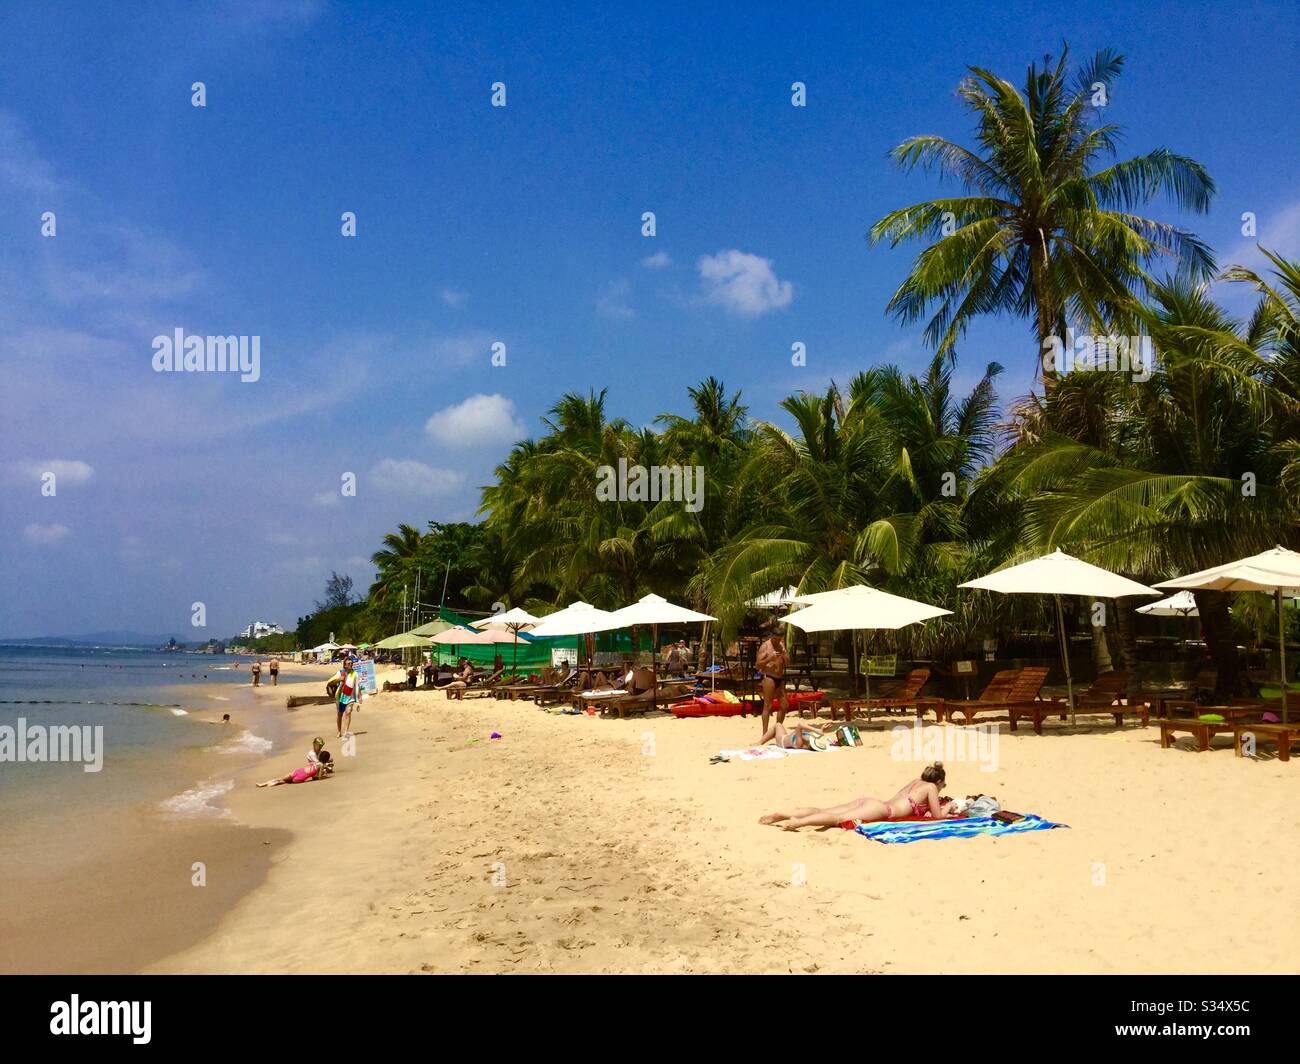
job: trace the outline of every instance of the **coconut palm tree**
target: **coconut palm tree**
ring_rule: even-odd
[[[1205,568],[1296,538],[1293,504],[1283,486],[1276,427],[1295,423],[1297,403],[1279,384],[1275,361],[1250,343],[1258,334],[1258,313],[1246,327],[1229,317],[1210,297],[1207,288],[1181,277],[1152,284],[1152,305],[1141,313],[1159,354],[1151,379],[1141,384],[1120,373],[1070,373],[1041,402],[1019,412],[1019,438],[989,473],[988,482],[1019,491],[1024,502],[1022,537],[1040,549],[1061,545],[1105,567],[1149,580]],[[1235,648],[1225,593],[1196,592],[1201,619],[1219,673],[1220,695],[1231,696],[1238,688]]]
[[[1065,46],[1059,59],[1029,67],[1023,91],[986,69],[972,67],[956,92],[975,120],[975,148],[968,148],[935,134],[912,137],[892,149],[891,156],[903,169],[930,168],[965,187],[966,195],[930,200],[890,212],[870,227],[870,241],[931,240],[887,305],[888,312],[908,323],[928,318],[924,337],[938,352],[949,352],[975,316],[1001,313],[1034,320],[1039,359],[1053,336],[1065,338],[1067,323],[1083,322],[1102,331],[1127,320],[1133,294],[1145,290],[1150,263],[1170,255],[1191,278],[1207,278],[1215,268],[1210,249],[1187,230],[1131,212],[1162,193],[1177,206],[1204,214],[1214,193],[1214,183],[1199,162],[1162,148],[1127,160],[1101,165],[1116,152],[1121,129],[1099,120],[1102,103],[1122,68],[1123,56],[1101,50],[1071,78]]]

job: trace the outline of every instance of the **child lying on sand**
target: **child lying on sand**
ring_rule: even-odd
[[[792,831],[804,826],[834,826],[847,821],[876,822],[905,817],[929,815],[936,819],[958,815],[951,802],[945,807],[940,804],[940,789],[945,785],[946,777],[942,762],[935,762],[925,768],[921,776],[909,782],[888,801],[864,796],[836,806],[824,808],[807,807],[796,809],[791,813],[773,813],[760,818],[760,824],[779,825],[785,830]]]
[[[319,750],[318,760],[314,761],[285,777],[258,783],[258,787],[272,787],[285,784],[293,784],[305,782],[315,779],[322,779],[332,775],[333,765],[330,753],[325,750]]]

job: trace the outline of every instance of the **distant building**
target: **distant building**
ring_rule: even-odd
[[[284,630],[279,624],[258,621],[254,621],[239,634],[244,638],[253,639],[260,638],[264,636],[284,634]]]

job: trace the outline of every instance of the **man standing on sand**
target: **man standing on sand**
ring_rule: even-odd
[[[260,684],[261,668],[260,660],[255,660],[251,665],[252,685],[257,688]]]
[[[788,664],[788,656],[780,633],[775,631],[759,646],[756,656],[756,666],[762,674],[761,687],[763,732],[767,732],[771,712],[775,707],[778,723],[783,722],[787,706],[784,700],[784,673]]]
[[[342,738],[350,733],[351,714],[359,704],[361,696],[360,689],[360,677],[353,667],[351,657],[345,658],[337,676],[338,684],[336,696],[338,738]]]
[[[273,687],[274,686],[278,686],[279,658],[273,658],[270,663],[270,674]]]

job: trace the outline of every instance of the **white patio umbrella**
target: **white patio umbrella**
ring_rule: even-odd
[[[1230,591],[1270,591],[1274,593],[1278,618],[1283,718],[1283,723],[1289,723],[1284,621],[1282,593],[1288,590],[1300,590],[1300,553],[1278,546],[1271,550],[1219,566],[1157,584],[1160,588],[1196,589]]]
[[[1117,598],[1138,595],[1159,596],[1157,592],[1148,587],[1076,558],[1058,549],[1054,553],[996,571],[984,577],[964,583],[959,586],[1003,593],[1046,594],[1054,595],[1058,622],[1058,637],[1067,684],[1071,723],[1075,723],[1075,703],[1061,600],[1062,595],[1086,596],[1096,598]]]
[[[657,696],[657,628],[659,624],[677,624],[715,621],[715,617],[674,604],[656,594],[648,594],[635,603],[613,612],[610,616],[618,628],[648,625],[652,627],[652,671],[655,675],[655,688]]]
[[[893,630],[948,614],[952,611],[862,585],[853,586],[805,596],[813,604],[788,614],[785,622],[807,632],[817,632],[837,630]],[[869,674],[865,677],[867,698],[871,698]]]
[[[1182,591],[1173,595],[1155,602],[1137,608],[1136,612],[1146,615],[1161,616],[1198,617],[1199,612],[1195,599],[1191,591]]]
[[[796,604],[799,600],[797,588],[788,586],[747,601],[747,606],[759,609],[772,609]]]
[[[532,630],[530,634],[536,638],[548,638],[568,636],[584,636],[594,633],[612,630],[620,626],[616,623],[610,623],[611,613],[597,608],[583,601],[577,601],[562,609],[542,618]]]
[[[540,620],[518,606],[508,611],[498,614],[493,614],[471,623],[476,629],[502,628],[513,632],[512,676],[517,675],[517,655],[518,633],[521,629],[530,628]]]

